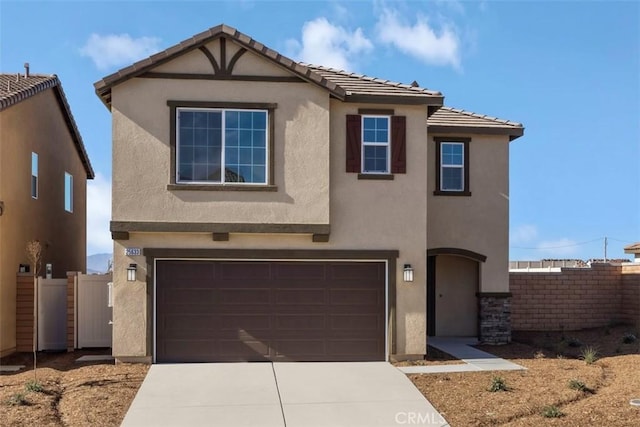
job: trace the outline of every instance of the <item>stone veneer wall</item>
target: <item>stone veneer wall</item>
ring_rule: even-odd
[[[511,341],[511,308],[510,293],[501,294],[481,293],[479,296],[480,309],[479,313],[480,317],[479,321],[480,332],[479,339],[482,343],[495,345],[506,344]]]
[[[613,322],[637,323],[640,319],[640,265],[626,265],[594,264],[589,268],[562,268],[560,272],[510,272],[510,290],[512,294],[511,321],[513,330],[535,330],[539,331],[574,330],[605,326]]]

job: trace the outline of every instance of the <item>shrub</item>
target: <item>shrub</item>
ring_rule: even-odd
[[[623,336],[622,341],[625,344],[629,344],[634,343],[637,339],[637,338],[634,334],[630,333],[628,333]]]
[[[584,382],[578,379],[571,379],[568,383],[568,387],[571,389],[583,392],[589,392],[592,391],[588,388]]]
[[[547,418],[558,418],[564,416],[564,414],[557,406],[553,405],[549,405],[544,407],[542,411],[542,415]]]
[[[6,403],[11,406],[25,406],[29,404],[29,403],[24,394],[22,393],[16,393],[8,398]]]
[[[31,380],[26,383],[25,388],[27,391],[32,392],[43,392],[44,390],[42,384],[34,380]]]
[[[585,363],[589,365],[592,364],[598,360],[598,350],[593,347],[589,346],[582,350],[580,358],[585,361]]]
[[[508,391],[508,388],[504,379],[504,378],[498,376],[494,376],[491,381],[491,384],[487,391],[493,392],[504,391]]]

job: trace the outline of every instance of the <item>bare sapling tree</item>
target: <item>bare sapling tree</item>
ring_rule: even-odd
[[[33,280],[34,290],[34,302],[33,325],[33,362],[34,384],[37,384],[37,323],[38,319],[37,306],[37,280],[38,274],[41,268],[42,256],[42,246],[40,242],[36,240],[28,241],[26,248],[27,256],[32,267],[34,282]]]

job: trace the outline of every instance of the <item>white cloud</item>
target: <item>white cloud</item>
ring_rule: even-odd
[[[314,20],[306,22],[303,26],[301,42],[292,39],[287,41],[287,47],[290,55],[300,61],[315,64],[331,67],[343,70],[352,70],[358,62],[359,55],[370,52],[373,48],[373,44],[364,34],[361,28],[351,31],[331,23],[325,17],[320,17]]]
[[[513,244],[521,244],[525,243],[530,242],[536,239],[538,235],[537,229],[535,225],[528,224],[524,224],[517,227],[510,231],[510,242]]]
[[[110,253],[114,250],[109,228],[109,224],[111,217],[111,182],[103,177],[100,173],[97,173],[94,179],[87,181],[87,254],[106,253]]]
[[[124,66],[151,55],[159,50],[160,39],[153,37],[145,37],[133,38],[128,34],[113,34],[101,35],[92,33],[85,44],[80,50],[80,54],[91,58],[95,65],[99,70],[103,71],[112,67]]]
[[[395,47],[404,53],[414,57],[429,65],[450,66],[459,70],[461,66],[460,51],[460,40],[454,27],[450,24],[442,23],[439,33],[431,26],[427,17],[420,15],[416,16],[416,22],[412,25],[400,17],[396,10],[385,8],[382,12],[376,25],[380,41]]]

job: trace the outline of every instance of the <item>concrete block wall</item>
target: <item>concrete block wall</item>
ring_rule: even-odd
[[[632,265],[623,265],[621,273],[622,291],[622,304],[621,311],[623,319],[626,323],[634,324],[639,331],[640,329],[640,263],[635,263]]]
[[[604,326],[612,322],[624,321],[629,322],[640,317],[640,266],[628,266],[604,264],[592,264],[591,268],[564,268],[559,272],[532,273],[528,272],[510,272],[511,312],[512,330],[535,330],[539,331],[574,330]]]

